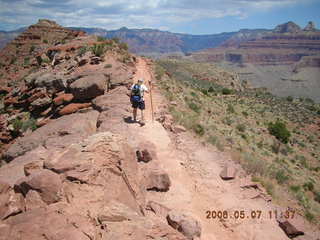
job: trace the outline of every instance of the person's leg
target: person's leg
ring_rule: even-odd
[[[133,120],[136,121],[137,113],[137,108],[133,108]]]
[[[143,123],[144,121],[144,110],[142,108],[141,113],[141,119]]]

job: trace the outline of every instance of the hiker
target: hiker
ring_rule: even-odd
[[[145,110],[145,102],[143,96],[144,98],[144,92],[149,92],[148,88],[143,84],[144,80],[143,79],[139,79],[137,83],[132,85],[131,90],[131,95],[130,100],[132,105],[133,111],[133,120],[136,121],[137,121],[137,109],[139,108],[141,111],[141,119],[140,124],[143,125],[145,124],[144,119],[144,115],[143,111]]]

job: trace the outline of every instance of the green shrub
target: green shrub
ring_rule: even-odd
[[[45,40],[44,38],[43,43],[48,44],[48,40],[46,38]]]
[[[222,90],[222,94],[225,95],[229,95],[233,93],[233,91],[231,89],[227,88],[223,88]]]
[[[227,108],[227,112],[230,113],[235,113],[235,109],[234,109],[233,105],[229,104]]]
[[[210,143],[213,145],[216,145],[218,141],[218,137],[216,136],[209,136],[208,141]]]
[[[247,127],[243,124],[238,124],[236,127],[236,129],[240,132],[245,132],[246,128]]]
[[[315,201],[319,203],[320,203],[320,192],[314,192],[315,197],[314,198]]]
[[[205,132],[205,131],[204,127],[200,124],[195,124],[193,128],[196,133],[197,134],[201,136],[203,136]]]
[[[106,40],[106,38],[102,36],[97,36],[97,40],[98,42],[102,42]]]
[[[242,112],[243,116],[248,117],[250,115],[245,111]]]
[[[285,99],[289,102],[292,102],[293,101],[293,97],[291,96],[289,96]]]
[[[88,50],[88,47],[84,46],[80,48],[79,47],[78,54],[79,56],[83,56]]]
[[[278,183],[281,184],[282,184],[288,181],[289,177],[283,169],[281,169],[277,171],[275,177]]]
[[[112,38],[112,39],[115,43],[119,43],[120,41],[120,39],[116,37]]]
[[[283,143],[288,143],[289,139],[291,135],[291,134],[287,128],[286,127],[285,123],[282,122],[278,120],[275,123],[271,122],[269,124],[268,129],[270,134],[274,136]]]
[[[211,93],[215,92],[214,88],[211,86],[210,86],[208,90],[209,93]]]
[[[192,102],[188,102],[188,104],[189,108],[198,113],[200,113],[200,108],[196,103]]]
[[[15,132],[19,132],[21,129],[23,125],[23,121],[17,118],[16,119],[15,118],[13,122],[12,125],[13,123],[13,128]]]
[[[289,187],[292,192],[296,193],[300,191],[301,187],[302,186],[296,185],[292,185]]]
[[[30,48],[29,53],[31,53],[35,50],[35,46],[33,44]]]
[[[313,183],[309,181],[309,182],[304,183],[304,184],[303,186],[304,190],[309,191],[313,191],[314,189],[314,184]]]
[[[311,222],[314,221],[315,217],[315,215],[308,210],[306,210],[305,215],[306,219]]]
[[[10,65],[13,64],[15,64],[17,60],[17,57],[15,56],[13,57],[12,57],[10,61]]]
[[[107,64],[103,67],[106,68],[112,68],[112,64]]]
[[[94,55],[98,57],[102,57],[106,50],[105,45],[106,44],[93,44],[95,45],[91,47],[91,50]]]
[[[127,51],[128,49],[129,48],[127,43],[122,42],[119,44],[119,48],[124,50]]]
[[[37,129],[36,120],[32,118],[31,118],[27,120],[22,123],[21,129],[23,132],[27,130],[27,129],[31,129],[33,131]]]
[[[30,59],[31,58],[27,57],[25,58],[24,59],[24,65],[26,66],[30,64]]]

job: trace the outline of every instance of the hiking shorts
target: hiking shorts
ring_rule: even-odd
[[[145,102],[143,101],[132,101],[131,104],[132,102],[132,107],[135,108],[139,108],[141,110],[145,110]]]

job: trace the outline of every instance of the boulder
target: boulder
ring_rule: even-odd
[[[41,98],[37,99],[31,103],[31,110],[41,108],[43,108],[48,106],[52,103],[52,99],[49,97],[43,97],[45,98]]]
[[[66,93],[62,94],[53,99],[54,106],[55,105],[57,106],[68,103],[72,101],[74,97],[73,94],[67,93],[68,94],[64,94]]]
[[[96,126],[99,113],[96,111],[90,111],[85,113],[76,113],[71,115],[67,115],[55,120],[50,121],[49,123],[42,127],[36,130],[29,135],[22,138],[17,139],[17,141],[9,147],[8,151],[4,154],[4,158],[6,161],[10,161],[15,158],[22,155],[31,150],[39,146],[45,146],[48,148],[62,148],[72,143],[80,141],[90,135],[96,132]]]
[[[224,180],[231,180],[235,178],[236,174],[236,169],[234,167],[230,166],[225,166],[222,171],[221,170],[220,177]]]
[[[200,222],[195,219],[192,217],[183,213],[178,212],[178,211],[173,210],[168,213],[167,218],[168,224],[172,227],[180,232],[189,239],[192,240],[198,237],[199,239],[201,236],[201,227]]]
[[[62,239],[71,239],[84,240],[93,239],[93,236],[90,236],[86,231],[84,227],[80,227],[79,218],[73,218],[71,223],[68,220],[69,217],[65,215],[60,212],[53,209],[39,208],[34,209],[9,218],[4,222],[4,229],[0,229],[6,231],[1,231],[0,239],[17,239],[17,237],[24,239],[30,239],[34,240],[49,239],[55,240]],[[86,218],[86,225],[92,227],[92,223]]]
[[[24,211],[24,201],[23,196],[19,193],[15,193],[11,187],[10,186],[10,185],[4,182],[0,182],[0,220],[3,220],[10,217],[18,214]]]
[[[166,218],[168,214],[168,213],[172,210],[167,207],[159,203],[153,201],[149,201],[146,207],[147,210],[154,212],[157,216],[161,217]]]
[[[4,165],[0,168],[0,181],[4,181],[8,183],[11,187],[12,186],[20,179],[24,177],[25,177],[25,173],[24,166],[29,163],[34,162],[41,162],[49,156],[48,150],[41,146],[29,152],[22,156],[15,158],[15,160]]]
[[[45,208],[47,206],[46,203],[44,203],[41,197],[37,191],[33,190],[29,190],[27,194],[26,195],[25,199],[26,211],[29,211],[38,208]]]
[[[38,72],[28,76],[25,80],[27,85],[34,87],[44,87],[48,89],[48,90],[52,90],[57,92],[66,89],[67,85],[67,80],[65,76],[59,73],[57,74],[49,72],[48,73]]]
[[[162,171],[152,171],[147,178],[146,183],[146,189],[149,191],[157,191],[164,192],[168,191],[171,185],[171,182],[169,177],[168,174]]]
[[[91,103],[72,103],[67,105],[59,111],[59,115],[66,115],[77,112],[77,111],[81,109],[90,107],[91,105]]]
[[[107,206],[104,207],[101,211],[98,216],[98,220],[101,222],[116,222],[131,221],[139,217],[139,215],[127,206],[119,202],[118,202],[113,201],[109,202]]]
[[[173,132],[175,133],[179,133],[186,132],[186,128],[180,125],[177,125],[173,127]]]
[[[34,190],[38,192],[41,197],[41,198],[45,203],[50,204],[57,202],[60,200],[60,193],[62,186],[62,182],[59,175],[51,171],[46,169],[42,169],[29,176],[18,181],[15,186],[16,191],[18,191],[25,195],[27,194],[29,190]]]
[[[70,85],[70,90],[76,100],[87,100],[92,99],[100,95],[103,95],[107,87],[107,83],[106,78],[103,74],[91,74],[93,75],[86,76],[79,79],[74,82]]]
[[[304,235],[304,232],[301,231],[296,228],[291,222],[287,220],[288,221],[278,221],[280,227],[286,234],[289,238],[293,238],[297,237],[301,235]]]
[[[26,176],[28,176],[42,169],[43,167],[43,161],[34,161],[29,163],[28,163],[24,165],[24,172]]]

